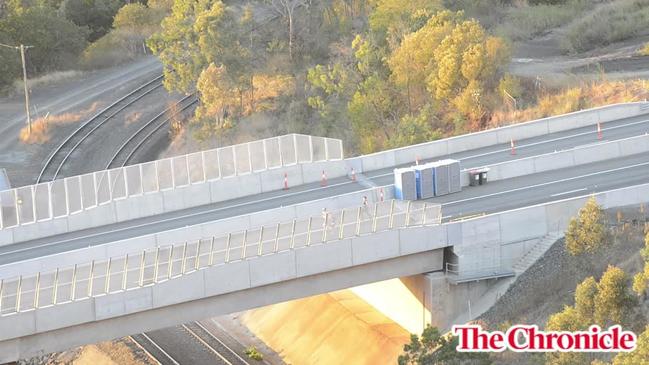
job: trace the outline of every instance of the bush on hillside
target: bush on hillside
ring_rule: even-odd
[[[601,206],[599,206],[594,197],[591,197],[579,211],[577,217],[573,217],[570,221],[569,226],[565,234],[565,242],[567,251],[573,255],[578,255],[586,253],[592,253],[606,243],[606,229],[604,223],[605,217]]]

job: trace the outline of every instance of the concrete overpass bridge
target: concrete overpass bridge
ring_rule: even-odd
[[[561,231],[584,198],[547,203],[568,197],[632,185],[646,179],[648,162],[642,153],[649,149],[644,103],[616,105],[355,158],[342,159],[342,149],[330,154],[341,142],[325,140],[323,160],[316,161],[313,137],[292,135],[278,138],[280,165],[269,168],[267,146],[274,142],[252,142],[262,149],[266,166],[255,172],[251,145],[231,148],[234,161],[247,150],[248,167],[225,178],[208,179],[205,153],[161,162],[63,179],[63,196],[53,184],[0,192],[3,206],[2,248],[0,322],[0,347],[5,361],[182,322],[395,277],[434,272],[427,276],[428,304],[434,312],[448,313],[448,290],[439,295],[448,278],[444,269],[454,264],[454,283],[513,274],[513,267],[542,237]],[[366,189],[370,186],[389,184],[391,168],[420,159],[435,159],[447,156],[461,159],[465,167],[491,166],[495,183],[428,202],[393,202],[389,186]],[[600,195],[607,207],[638,203],[643,199],[645,186],[636,186],[622,193],[612,192]],[[161,184],[160,166],[170,166],[172,185]],[[298,176],[299,186],[282,191],[284,176]],[[480,218],[449,222],[449,218],[487,212],[497,212]],[[596,144],[596,122],[602,121],[606,139]],[[319,213],[323,205],[330,207],[331,217],[324,223]],[[320,172],[324,169],[330,178],[326,187],[319,186]],[[296,157],[285,165],[282,146],[292,145],[287,153]],[[371,207],[357,207],[363,194],[371,197]],[[516,137],[517,155],[512,156],[507,145]],[[360,176],[356,183],[348,178],[352,167]],[[184,185],[176,185],[178,169],[185,178]],[[63,265],[50,258],[73,257]],[[297,150],[310,151],[301,163]],[[215,152],[221,175],[221,150]],[[578,187],[569,192],[560,186],[572,184]],[[93,195],[95,205],[84,206]],[[102,177],[112,181],[102,188]],[[145,186],[145,176],[154,179]]]

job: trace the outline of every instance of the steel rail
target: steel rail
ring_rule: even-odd
[[[142,126],[124,142],[110,160],[106,166],[106,170],[113,168],[125,166],[137,151],[141,148],[143,144],[147,142],[152,135],[158,131],[169,122],[171,118],[183,112],[198,102],[198,99],[195,94],[191,94],[184,97],[175,103],[173,107],[169,107],[154,117]],[[189,102],[185,105],[180,107],[180,110],[176,113],[168,117],[156,124],[155,123],[162,117],[169,114],[167,113],[173,108],[181,105],[186,102]],[[136,140],[137,137],[142,135],[145,131],[154,124],[156,126],[139,140]],[[128,146],[134,143],[136,144],[128,150]]]
[[[79,146],[83,142],[102,125],[112,118],[118,113],[158,88],[162,86],[163,75],[160,75],[122,97],[94,115],[76,129],[49,155],[37,179],[37,184],[42,182],[46,179],[49,181],[55,180],[58,176],[63,166],[70,156]],[[71,145],[70,150],[65,150]],[[61,159],[60,162],[55,160]],[[134,98],[131,100],[127,99]]]

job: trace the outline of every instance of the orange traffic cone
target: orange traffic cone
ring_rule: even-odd
[[[516,155],[516,153],[515,144],[513,139],[510,139],[511,153],[510,151],[511,155]]]
[[[597,124],[597,131],[598,139],[602,140],[602,133],[601,124],[599,121]]]
[[[351,171],[351,180],[354,182],[356,182],[356,174],[354,169],[352,166]]]
[[[287,172],[286,174],[285,172],[284,177],[284,190],[288,190],[289,189],[288,184]]]

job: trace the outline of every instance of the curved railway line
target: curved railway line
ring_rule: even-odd
[[[210,332],[201,323],[197,321],[181,325],[180,328],[194,341],[205,349],[214,356],[214,363],[225,365],[250,365],[250,363],[240,356],[222,341]],[[163,365],[183,365],[187,363],[181,359],[175,358],[170,354],[173,351],[166,351],[148,335],[145,333],[130,336],[137,346],[144,350],[147,354],[159,363]]]
[[[170,122],[171,118],[185,111],[197,103],[198,99],[194,92],[177,101],[174,106],[166,109],[160,113],[143,125],[124,142],[106,165],[106,169],[122,167],[128,164],[134,155],[149,139],[153,135]],[[169,113],[175,108],[176,113],[172,115]]]
[[[162,86],[163,75],[160,75],[134,90],[100,111],[82,124],[67,137],[48,157],[37,179],[36,183],[38,183],[55,180],[59,175],[63,167],[74,151],[78,149],[81,144],[100,127],[123,110]]]

